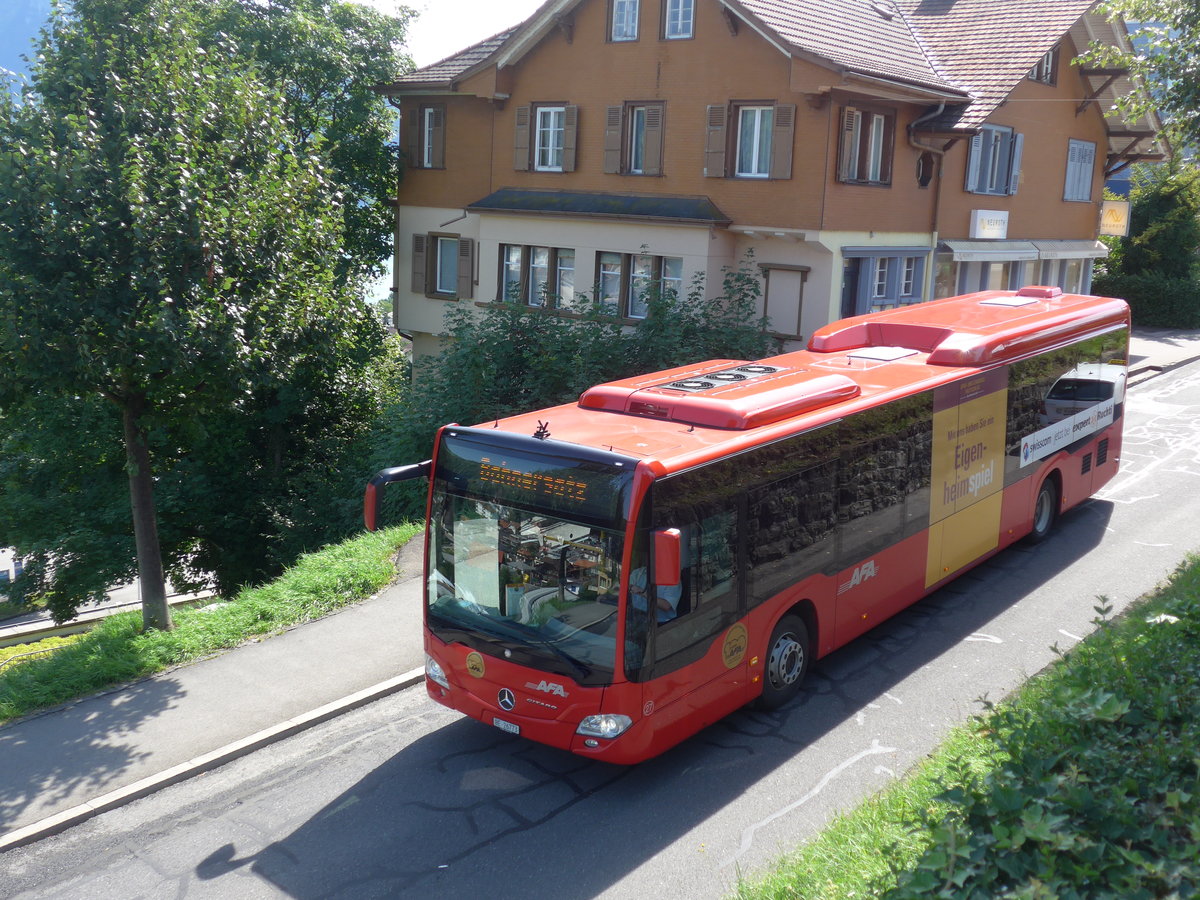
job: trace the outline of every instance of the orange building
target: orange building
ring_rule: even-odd
[[[711,291],[749,251],[763,278],[762,312],[784,343],[804,340],[823,324],[848,315],[983,289],[1045,284],[1087,292],[1094,259],[1106,253],[1097,238],[1104,177],[1135,160],[1159,158],[1156,120],[1104,115],[1134,85],[1123,71],[1082,67],[1072,60],[1093,41],[1127,46],[1125,27],[1095,11],[1096,0],[549,0],[523,24],[378,89],[399,106],[405,170],[398,194],[394,321],[420,354],[435,352],[447,304],[515,298],[551,313],[584,293],[634,327],[645,312],[644,293],[654,285],[686,293],[699,275]]]

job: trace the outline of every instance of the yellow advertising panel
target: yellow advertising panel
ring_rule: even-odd
[[[931,524],[926,585],[932,584],[998,545],[1002,494],[1004,479],[1004,459],[1007,406],[1007,369],[978,374],[935,391],[934,406],[930,516]]]

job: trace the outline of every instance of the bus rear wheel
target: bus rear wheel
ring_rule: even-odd
[[[767,649],[762,693],[757,705],[765,709],[776,709],[792,699],[798,692],[808,667],[809,659],[809,637],[807,628],[803,620],[793,614],[782,617],[772,633]]]
[[[1051,478],[1047,478],[1041,485],[1035,503],[1033,515],[1033,526],[1028,538],[1029,543],[1036,544],[1045,540],[1049,535],[1057,518],[1058,504],[1058,492],[1056,484]]]

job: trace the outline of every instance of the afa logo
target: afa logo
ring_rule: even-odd
[[[1022,442],[1022,458],[1024,462],[1029,462],[1032,451],[1030,442],[1027,440]]]
[[[878,568],[874,560],[869,560],[854,569],[850,579],[838,587],[838,593],[839,595],[858,586],[868,579],[875,577],[878,573]]]

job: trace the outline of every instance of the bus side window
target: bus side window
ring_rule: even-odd
[[[837,466],[832,462],[818,465],[755,489],[748,494],[747,543],[752,581],[750,604],[755,605],[764,602],[785,588],[814,573],[827,569],[833,563],[836,546],[837,509]]]

